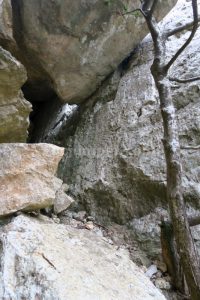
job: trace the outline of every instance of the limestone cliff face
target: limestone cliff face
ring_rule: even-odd
[[[63,140],[66,150],[65,157],[61,165],[60,174],[63,179],[71,183],[71,192],[90,211],[104,219],[110,218],[122,223],[136,216],[140,216],[148,213],[158,205],[165,206],[166,193],[165,188],[165,164],[162,143],[162,128],[158,98],[154,83],[150,73],[150,67],[152,60],[152,46],[147,37],[140,46],[133,57],[131,66],[120,81],[116,96],[111,99],[100,91],[91,101],[91,105],[87,105],[75,130],[66,137],[67,131],[64,131]],[[200,144],[200,109],[199,100],[200,94],[199,81],[186,84],[172,82],[173,97],[177,110],[181,146],[195,146]],[[199,150],[182,149],[182,159],[184,171],[184,182],[185,198],[195,206],[199,208],[200,186],[200,167]],[[183,79],[199,75],[200,47],[199,41],[200,29],[194,39],[173,67],[170,76]],[[166,29],[185,22],[192,14],[188,7],[190,3],[181,2],[162,24]],[[184,31],[183,34],[171,37],[168,43],[168,53],[170,57],[185,40],[189,33]],[[99,101],[95,104],[95,97]]]

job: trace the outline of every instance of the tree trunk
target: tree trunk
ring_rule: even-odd
[[[164,131],[164,137],[163,142],[167,168],[167,187],[168,201],[173,228],[178,252],[180,256],[180,260],[188,286],[192,300],[200,300],[200,277],[199,258],[192,237],[186,213],[185,205],[182,192],[182,170],[180,154],[180,148],[177,123],[176,122],[175,110],[172,99],[171,92],[170,83],[165,72],[162,68],[159,60],[155,59],[151,70],[159,93],[161,113],[162,115]]]
[[[173,228],[171,222],[167,221],[162,221],[161,226],[161,244],[163,261],[164,261],[167,267],[168,272],[172,279],[173,286],[179,291],[180,291],[184,294],[186,293],[185,289],[186,290],[184,282],[184,276],[182,268],[180,263],[180,259],[178,254],[177,252],[177,248],[175,242]]]

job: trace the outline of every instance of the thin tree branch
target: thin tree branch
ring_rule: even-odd
[[[146,18],[147,16],[150,17],[151,17],[153,13],[155,8],[158,1],[159,0],[145,0],[147,1],[141,1],[141,3],[144,2],[143,3],[141,7],[142,8],[137,8],[133,10],[123,13],[122,16],[129,14],[131,14],[138,11],[139,12]]]
[[[194,77],[186,79],[181,79],[177,78],[169,77],[169,80],[172,81],[180,83],[184,83],[193,82],[199,80],[200,80],[200,76],[198,77]]]
[[[194,150],[199,150],[200,149],[200,145],[196,145],[198,146],[182,146],[179,148],[184,149],[185,149],[188,150],[186,149],[191,150],[189,149]]]
[[[172,65],[180,55],[190,43],[192,40],[198,28],[198,11],[197,0],[192,0],[193,18],[194,22],[193,23],[193,28],[191,33],[189,37],[183,45],[176,53],[171,59],[165,67],[165,71],[167,72]]]
[[[166,31],[165,34],[166,37],[169,37],[178,33],[182,31],[190,29],[194,24],[194,20],[193,20],[189,22],[173,29],[171,30]],[[200,17],[198,17],[198,22],[200,22]]]
[[[129,14],[131,14],[138,11],[139,12],[144,16],[144,13],[142,9],[140,8],[135,9],[124,13],[123,12],[122,16]]]

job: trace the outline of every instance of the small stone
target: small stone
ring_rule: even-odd
[[[155,286],[160,289],[169,290],[171,289],[171,284],[163,278],[157,278],[155,281]]]
[[[86,211],[79,211],[78,213],[74,213],[73,216],[73,218],[79,221],[82,221],[83,222],[86,217],[87,214]]]
[[[155,274],[156,274],[158,270],[157,271],[157,266],[155,265],[151,265],[147,270],[145,274],[146,276],[150,278]]]
[[[60,222],[60,220],[56,215],[52,214],[52,218],[55,223],[59,224]]]
[[[55,214],[58,214],[66,210],[74,201],[74,199],[70,196],[66,194],[66,192],[68,189],[68,185],[64,184],[62,184],[61,188],[57,191],[56,196],[54,202],[54,210]]]
[[[158,272],[156,274],[156,278],[160,278],[164,275],[163,274],[159,269]]]
[[[64,217],[66,217],[72,219],[73,217],[73,212],[69,210],[65,210],[61,215]]]
[[[147,271],[147,270],[146,266],[143,265],[140,267],[143,272],[146,273]]]
[[[102,237],[103,237],[103,234],[101,230],[96,227],[95,229],[94,227],[94,231],[97,236]]]
[[[87,221],[93,221],[94,222],[95,221],[94,217],[90,216],[88,216],[87,219]]]
[[[156,261],[155,264],[156,264],[158,269],[162,272],[164,273],[167,272],[167,267],[165,263],[161,261]]]
[[[89,230],[93,230],[94,229],[94,225],[92,221],[90,221],[85,224],[85,228]]]

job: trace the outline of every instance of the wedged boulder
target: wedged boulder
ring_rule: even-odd
[[[111,99],[103,94],[97,93],[86,106],[79,118],[79,122],[75,129],[68,134],[68,128],[62,129],[64,133],[59,139],[66,148],[65,156],[60,166],[60,175],[70,186],[70,190],[74,197],[79,200],[82,205],[93,214],[104,220],[111,218],[117,222],[124,223],[134,217],[140,217],[149,213],[157,206],[166,206],[166,185],[165,162],[162,142],[163,132],[158,97],[154,82],[150,72],[150,67],[152,60],[152,42],[147,38],[136,51],[129,69],[121,79],[116,95]],[[200,148],[196,149],[200,141],[200,109],[199,100],[200,96],[199,80],[185,84],[172,82],[172,95],[176,106],[181,146],[186,148],[181,150],[183,169],[184,198],[199,209],[200,203],[200,158],[199,154]],[[180,57],[172,68],[170,76],[183,79],[199,75],[200,47],[200,28],[190,45]],[[181,1],[168,17],[164,20],[163,25],[166,29],[185,22],[192,16],[191,9],[187,8],[191,3]],[[169,55],[174,54],[178,47],[183,44],[190,32],[185,32],[181,35],[174,36],[169,39],[168,46]],[[94,105],[95,96],[98,102]],[[187,149],[188,145],[195,148]]]
[[[15,144],[12,143],[8,144],[0,144],[0,193],[1,197],[0,216],[8,215],[20,210],[30,211],[48,207],[53,205],[56,200],[56,195],[62,187],[62,180],[55,176],[59,162],[64,154],[64,149],[50,144]],[[62,207],[64,207],[64,192],[61,194],[62,198]],[[58,202],[57,206],[60,207]]]
[[[161,293],[139,269],[130,259],[127,251],[123,249],[118,250],[90,231],[77,229],[64,225],[59,225],[45,219],[39,220],[25,216],[20,215],[9,224],[2,228],[0,236],[1,245],[0,298],[16,300],[21,299],[66,300],[95,300],[99,299],[106,300],[116,299],[133,300],[164,300],[165,298]]]
[[[66,102],[77,103],[83,101],[96,90],[99,85],[135,47],[147,33],[147,28],[143,17],[139,13],[123,15],[126,11],[130,11],[134,8],[140,6],[140,1],[125,1],[79,0],[75,1],[67,0],[56,1],[42,0],[12,0],[14,36],[20,50],[20,57],[28,72],[29,82],[24,90],[32,100],[42,100],[49,99],[52,94],[52,88],[62,100]],[[163,0],[159,2],[157,13],[158,18],[163,17],[173,6],[177,0]]]
[[[0,143],[7,142],[25,142],[27,138],[27,131],[29,124],[29,114],[31,110],[31,104],[27,101],[25,99],[21,90],[22,85],[26,82],[27,77],[25,69],[22,64],[15,59],[9,52],[0,47]]]

